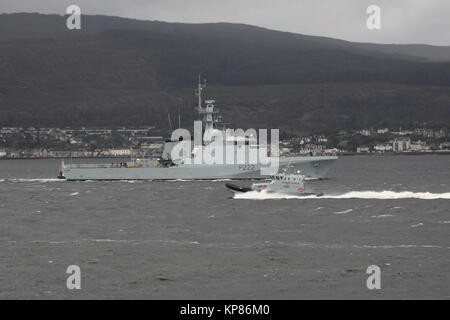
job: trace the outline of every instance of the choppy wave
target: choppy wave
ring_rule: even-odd
[[[234,199],[260,200],[279,199],[379,199],[383,200],[396,199],[420,199],[424,200],[443,199],[450,199],[450,192],[444,193],[416,192],[405,191],[401,192],[387,191],[354,191],[345,193],[338,195],[324,195],[320,197],[314,196],[301,196],[280,194],[263,192],[252,191],[247,193],[235,194]]]

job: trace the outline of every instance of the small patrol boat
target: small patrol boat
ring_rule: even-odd
[[[230,183],[226,183],[226,187],[231,191],[235,193],[243,193],[253,191],[261,192],[285,194],[301,196],[316,196],[318,197],[323,196],[323,193],[313,193],[305,191],[305,176],[298,171],[295,173],[290,173],[285,170],[283,172],[273,176],[271,176],[271,181],[266,183],[255,183],[250,187],[244,187],[240,186]]]

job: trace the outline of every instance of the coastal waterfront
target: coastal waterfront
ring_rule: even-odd
[[[55,158],[87,158],[130,157],[135,156],[142,157],[146,154],[159,155],[162,151],[165,136],[170,136],[170,132],[164,129],[157,129],[153,127],[139,128],[116,128],[112,127],[90,128],[40,128],[2,127],[0,131],[0,159]],[[450,146],[448,128],[431,129],[418,125],[408,130],[383,128],[378,129],[346,130],[340,130],[327,134],[318,134],[302,136],[289,134],[280,141],[280,149],[283,154],[301,154],[306,155],[326,153],[352,154],[367,153],[383,153],[392,154],[405,153],[409,154],[438,153],[450,153]]]
[[[0,298],[188,298],[194,296],[198,298],[248,299],[315,298],[450,298],[450,281],[448,273],[450,242],[449,235],[450,157],[438,156],[380,156],[342,157],[337,161],[327,180],[311,181],[308,185],[315,191],[325,192],[324,199],[232,199],[224,186],[224,181],[160,181],[66,182],[55,179],[60,160],[5,160],[0,162],[0,266]],[[69,292],[65,286],[67,265],[78,264],[82,271],[82,290]],[[371,264],[379,265],[382,273],[382,290],[369,291],[366,286],[366,268]],[[110,159],[96,159],[107,163]]]

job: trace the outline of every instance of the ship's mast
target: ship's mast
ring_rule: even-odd
[[[198,101],[198,107],[200,111],[202,107],[202,99],[201,94],[202,96],[202,91],[206,86],[206,80],[204,80],[204,84],[201,83],[201,75],[199,75],[198,78],[198,87],[197,91]]]
[[[211,134],[212,130],[216,129],[216,125],[219,120],[220,122],[218,115],[219,111],[214,107],[215,100],[205,100],[205,105],[203,108],[201,94],[203,89],[206,87],[206,79],[202,85],[201,81],[199,76],[198,88],[197,92],[198,100],[198,112],[202,119],[203,124],[205,129],[204,140],[205,136],[209,136]]]

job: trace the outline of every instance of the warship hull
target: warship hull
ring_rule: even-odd
[[[64,168],[61,168],[60,177],[70,181],[97,180],[175,180],[179,179],[188,180],[198,180],[231,179],[235,180],[246,179],[265,179],[269,177],[261,175],[261,166],[257,164],[225,164],[210,165],[202,164],[181,164],[168,167],[160,167],[151,165],[147,166],[130,168],[124,167],[119,168],[105,165],[70,165]],[[279,168],[290,166],[298,170],[309,179],[320,179],[324,178],[338,157],[334,156],[328,156],[306,157],[279,157]]]

